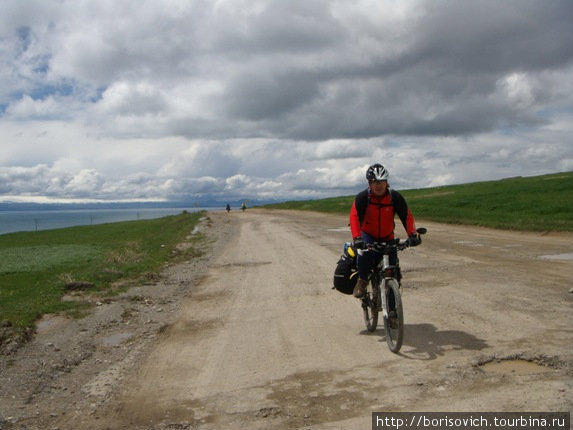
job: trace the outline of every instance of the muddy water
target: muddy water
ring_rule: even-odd
[[[572,261],[573,259],[573,253],[562,253],[564,254],[549,255],[545,255],[538,257],[542,259],[553,260],[565,260]]]
[[[519,359],[515,359],[511,360],[494,361],[483,364],[481,368],[487,372],[499,374],[528,375],[543,373],[551,371],[551,369],[533,362]]]
[[[106,337],[102,339],[102,344],[105,346],[114,346],[118,345],[126,340],[127,340],[134,336],[134,333],[128,332],[120,332]]]

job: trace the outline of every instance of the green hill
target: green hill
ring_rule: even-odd
[[[27,333],[24,328],[32,326],[36,319],[46,313],[66,312],[75,315],[80,314],[94,303],[89,297],[104,297],[116,294],[132,285],[137,285],[156,278],[165,263],[177,261],[200,254],[201,234],[189,238],[189,234],[198,223],[203,212],[183,214],[156,219],[73,227],[33,232],[22,232],[0,235],[0,346],[16,333]],[[63,301],[62,296],[73,293],[75,300]],[[190,246],[183,249],[176,246],[185,240]]]
[[[400,190],[406,199],[410,208],[416,219],[450,223],[475,225],[506,229],[538,231],[573,231],[573,171],[532,177],[521,177],[492,181],[410,190]],[[354,196],[346,196],[319,200],[293,201],[266,206],[270,208],[305,210],[346,214],[350,209]]]

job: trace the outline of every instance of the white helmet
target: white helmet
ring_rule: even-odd
[[[377,163],[369,167],[366,173],[366,178],[369,182],[372,181],[387,181],[389,177],[389,173],[382,165]]]

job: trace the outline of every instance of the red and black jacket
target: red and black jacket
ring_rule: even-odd
[[[363,231],[377,240],[390,240],[394,238],[394,230],[395,226],[394,217],[396,213],[401,221],[408,235],[416,234],[416,228],[414,219],[403,197],[398,191],[389,188],[383,196],[377,196],[371,193],[368,188],[357,195],[353,203],[350,213],[350,227],[353,238],[360,237]]]

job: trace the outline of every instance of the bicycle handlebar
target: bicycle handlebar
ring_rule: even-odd
[[[389,241],[373,242],[374,243],[365,244],[365,249],[359,250],[358,249],[358,253],[364,252],[366,250],[371,250],[382,253],[389,248],[396,247],[400,251],[404,250],[410,247],[410,243],[409,239],[401,240],[397,238]],[[422,227],[417,229],[418,236],[425,234],[427,231],[427,229]]]
[[[365,244],[363,251],[367,250],[371,250],[382,253],[388,248],[396,247],[399,250],[403,250],[409,247],[410,245],[408,240],[392,239],[394,240],[381,242],[376,242]]]

